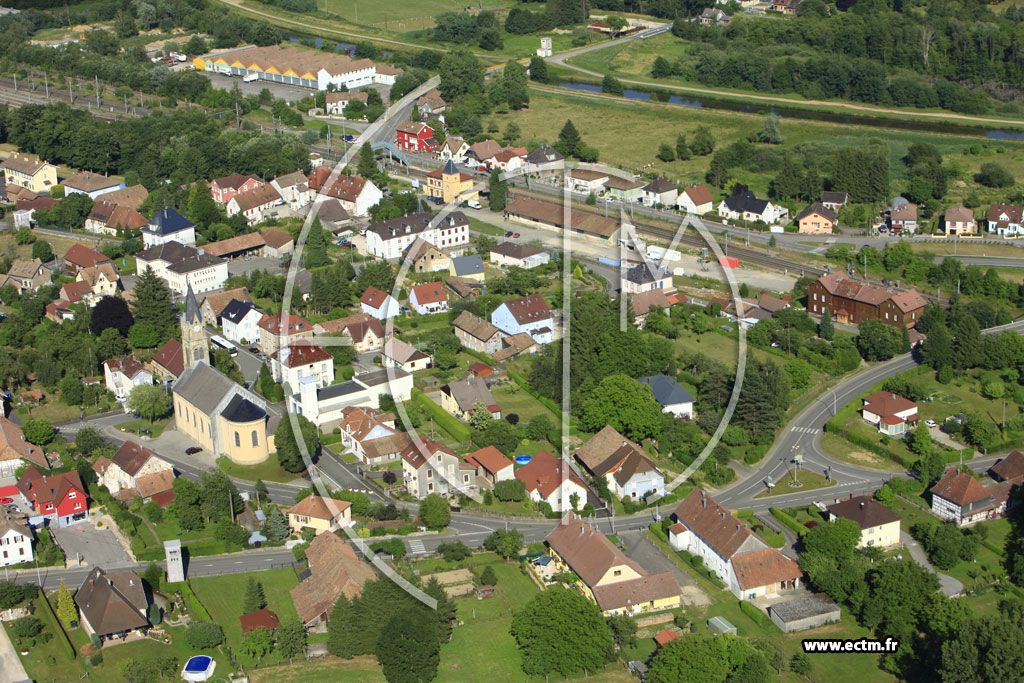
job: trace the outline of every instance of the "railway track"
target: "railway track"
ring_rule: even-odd
[[[31,94],[21,89],[16,91],[0,81],[0,104],[6,104],[15,108],[30,104],[45,104],[57,102],[68,103],[67,92],[63,93],[63,98],[55,91],[51,90],[50,99],[46,98],[37,93]],[[128,115],[118,109],[117,103],[101,100],[102,107],[97,107],[87,103],[83,107],[82,100],[88,99],[79,95],[71,106],[77,109],[87,111],[97,118],[105,120],[121,120],[146,115],[150,111],[135,107],[129,107]]]

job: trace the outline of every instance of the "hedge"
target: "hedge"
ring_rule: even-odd
[[[497,362],[491,355],[463,346],[460,351],[488,365],[493,368],[497,366]]]
[[[992,552],[1001,559],[1005,559],[1005,551],[1001,548],[996,545],[991,541],[987,539],[984,539],[981,544],[982,546],[986,548]]]
[[[760,531],[755,530],[755,533],[771,547],[776,549],[781,548],[785,545],[785,535],[781,532],[776,533],[765,527]]]
[[[760,627],[766,627],[774,623],[767,615],[748,601],[740,600],[739,603],[740,610],[745,614]]]
[[[469,442],[471,438],[471,433],[468,427],[438,405],[417,388],[413,388],[411,394],[413,400],[423,408],[425,412],[435,420],[439,426],[459,442]]]
[[[49,602],[44,592],[40,592],[39,600],[42,604],[49,617],[50,621],[56,626],[57,638],[73,660],[77,655],[75,649],[71,642],[68,635]]]
[[[523,377],[511,370],[509,370],[507,374],[515,383],[537,400],[560,420],[562,417],[562,412],[555,403],[551,399],[541,396]]]
[[[773,506],[769,508],[772,515],[774,517],[793,532],[797,534],[798,537],[803,537],[807,532],[807,528],[801,525],[797,520],[787,513]]]

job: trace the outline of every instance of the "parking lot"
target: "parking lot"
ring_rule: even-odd
[[[84,522],[60,529],[56,525],[49,527],[54,538],[64,552],[68,560],[72,561],[80,557],[89,565],[107,568],[132,565],[133,561],[112,531],[95,527],[92,522]]]

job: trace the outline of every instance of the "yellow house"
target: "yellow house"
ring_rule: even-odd
[[[325,498],[315,495],[310,495],[297,503],[289,509],[287,514],[289,526],[297,533],[301,533],[304,528],[312,528],[317,535],[326,532],[332,532],[337,529],[350,526],[352,522],[351,502]]]
[[[441,199],[446,204],[456,200],[463,201],[478,201],[478,192],[473,190],[474,180],[473,176],[459,172],[453,161],[449,159],[442,169],[436,169],[427,174],[427,193],[429,197]]]
[[[49,196],[50,189],[58,184],[56,166],[34,156],[14,152],[0,164],[0,168],[2,168],[6,184],[21,186],[35,193]]]
[[[269,415],[265,400],[237,384],[203,359],[182,373],[172,388],[176,428],[214,456],[226,455],[237,464],[250,465],[264,462],[275,449],[273,436],[279,417]]]
[[[795,219],[798,227],[798,232],[802,234],[831,234],[836,225],[837,219],[836,212],[819,202],[806,207]]]
[[[627,557],[600,531],[585,523],[579,515],[569,511],[546,539],[555,568],[555,573],[573,572],[580,578],[574,584],[575,588],[598,605],[605,616],[624,614],[628,616],[677,608],[681,603],[679,586],[672,572],[649,574],[635,561]]]
[[[831,505],[826,508],[832,521],[839,518],[848,519],[858,524],[861,529],[861,536],[858,547],[880,546],[884,548],[900,543],[900,517],[868,495],[860,495]]]

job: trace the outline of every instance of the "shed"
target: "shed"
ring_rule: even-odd
[[[730,633],[736,635],[737,631],[736,627],[723,617],[715,616],[708,620],[707,625],[710,631],[717,635],[726,633]]]
[[[833,601],[825,595],[812,595],[774,604],[768,608],[770,618],[782,631],[787,633],[804,630],[839,621],[841,614],[840,607]]]

